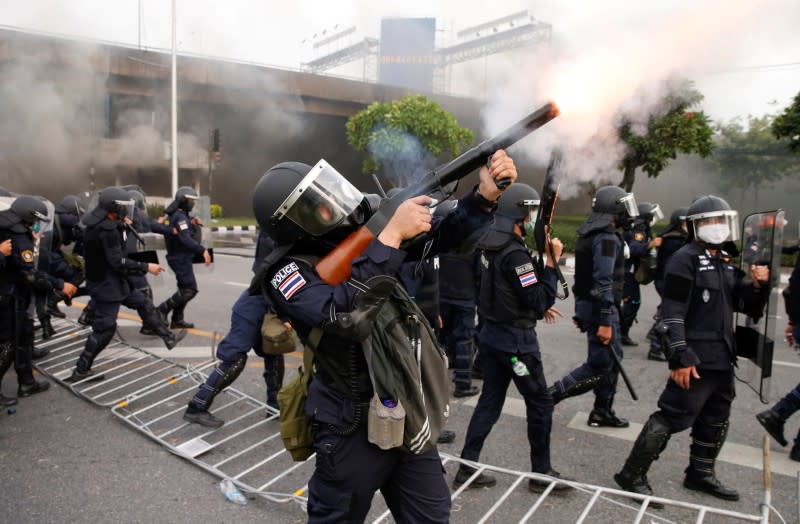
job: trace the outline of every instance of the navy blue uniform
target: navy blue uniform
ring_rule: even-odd
[[[3,266],[0,270],[0,354],[0,379],[4,375],[13,361],[19,385],[26,385],[35,383],[32,364],[33,337],[33,321],[27,313],[32,299],[34,288],[40,289],[45,292],[51,289],[51,283],[42,275],[36,272],[34,261],[34,240],[30,232],[15,232],[0,228],[0,242],[10,239],[12,243],[12,254],[7,257],[2,256]]]
[[[558,394],[570,396],[584,392],[586,388],[594,388],[597,406],[605,402],[610,405],[615,395],[618,378],[618,371],[609,352],[613,350],[622,360],[623,352],[620,340],[620,323],[619,308],[623,284],[623,240],[610,225],[607,229],[592,232],[579,238],[576,249],[575,284],[573,288],[575,299],[575,321],[587,335],[588,351],[587,361],[554,384]],[[598,326],[612,326],[612,338],[608,345],[604,345],[597,336]]]
[[[536,322],[555,302],[557,274],[549,267],[540,274],[535,271],[533,261],[521,237],[509,234],[507,243],[498,249],[482,251],[483,270],[478,306],[484,321],[479,334],[479,348],[484,382],[478,402],[469,424],[461,457],[477,462],[485,440],[500,416],[509,384],[512,380],[525,400],[531,471],[541,473],[551,471],[550,454],[550,435],[552,423],[553,402],[544,377],[541,354],[535,329]],[[518,375],[513,370],[512,356],[527,365],[528,375]]]
[[[204,254],[205,247],[196,240],[200,234],[199,226],[193,223],[190,217],[180,208],[169,214],[170,232],[165,235],[168,265],[175,272],[178,290],[168,299],[160,304],[158,310],[164,320],[170,312],[172,312],[171,326],[191,328],[193,324],[184,322],[184,312],[186,305],[197,295],[198,291],[192,263],[195,256]]]
[[[417,304],[423,312],[430,325],[438,331],[440,310],[439,299],[439,256],[437,255],[419,261],[405,262],[401,268],[400,277],[401,282],[411,297]]]
[[[307,415],[313,419],[313,440],[316,453],[316,468],[309,483],[308,522],[362,522],[368,513],[374,493],[380,489],[396,521],[403,522],[448,522],[451,496],[436,448],[419,455],[408,454],[400,450],[382,450],[367,441],[366,409],[373,392],[362,349],[358,341],[324,331],[314,354],[316,375],[310,386],[305,407]],[[285,257],[267,270],[265,286],[278,313],[288,318],[302,340],[307,340],[311,330],[335,319],[337,313],[352,312],[357,289],[352,280],[364,282],[375,276],[388,275],[397,278],[407,253],[384,245],[375,239],[362,256],[353,261],[351,279],[333,287],[320,279],[313,268],[298,260]],[[480,228],[488,225],[492,215],[482,210],[471,193],[462,199],[454,211],[442,219],[435,216],[432,231],[424,237],[435,240],[430,254],[456,248]],[[411,257],[421,257],[421,253],[410,252]]]
[[[477,294],[480,279],[479,254],[475,253],[461,255],[457,254],[443,253],[440,257],[439,285],[440,297],[440,312],[442,320],[441,338],[453,361],[455,389],[468,389],[471,385],[471,369],[474,351],[473,347],[476,334],[475,321]]]
[[[664,293],[662,299],[662,311],[673,353],[669,363],[670,370],[696,366],[700,379],[691,378],[689,390],[680,387],[670,379],[658,401],[659,410],[650,417],[668,429],[669,435],[692,427],[692,439],[689,470],[700,476],[713,472],[713,463],[725,439],[729,424],[730,406],[735,395],[733,370],[736,360],[733,313],[739,311],[755,318],[760,317],[770,292],[767,286],[757,289],[744,280],[744,273],[732,264],[723,251],[712,255],[701,243],[693,242],[684,246],[671,257],[666,268]]]
[[[623,301],[621,311],[621,329],[623,337],[628,337],[629,331],[636,319],[638,311],[641,305],[641,296],[640,285],[635,278],[635,274],[639,266],[644,260],[648,251],[647,246],[651,239],[649,227],[645,224],[636,224],[631,230],[624,233],[624,240],[629,248],[629,258],[625,259],[624,271]]]
[[[122,224],[105,217],[87,226],[85,233],[84,253],[86,265],[87,288],[94,304],[94,313],[92,321],[92,333],[87,340],[84,350],[79,358],[75,369],[78,375],[84,375],[89,372],[96,356],[108,345],[116,329],[117,314],[121,305],[137,310],[141,318],[154,329],[159,336],[166,337],[170,335],[169,331],[162,325],[152,303],[141,291],[132,288],[128,280],[129,275],[143,275],[147,272],[148,264],[127,258],[123,237]],[[93,213],[101,212],[98,208]]]

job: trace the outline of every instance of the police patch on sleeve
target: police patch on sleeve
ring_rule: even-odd
[[[515,271],[518,276],[520,283],[523,287],[527,287],[534,284],[538,282],[538,279],[534,271],[533,265],[531,263],[527,263],[520,266],[515,267]]]
[[[296,263],[292,262],[282,268],[275,274],[271,280],[273,287],[279,291],[287,301],[303,287],[307,283],[302,276]]]
[[[188,228],[188,224],[184,221],[182,221],[178,223],[178,226],[180,230],[187,230]]]
[[[34,254],[32,250],[23,250],[20,254],[20,255],[22,259],[25,263],[32,263],[34,259]]]

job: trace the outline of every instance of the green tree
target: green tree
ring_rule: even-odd
[[[708,118],[702,111],[692,112],[688,110],[704,98],[689,80],[681,80],[673,83],[661,103],[662,111],[650,117],[646,124],[646,134],[641,134],[629,118],[624,118],[618,129],[619,136],[628,145],[628,150],[619,167],[623,172],[623,178],[619,185],[627,191],[631,191],[635,181],[636,169],[641,168],[650,177],[657,177],[679,153],[689,154],[696,153],[703,157],[709,156],[713,152],[712,129]]]
[[[746,125],[738,118],[727,123],[719,124],[716,129],[715,139],[717,146],[714,160],[719,168],[721,189],[726,192],[740,190],[739,203],[743,201],[745,195],[752,195],[754,208],[758,206],[759,189],[787,176],[800,174],[800,164],[787,150],[788,140],[776,140],[773,134],[775,117],[770,114],[760,117],[749,116]]]
[[[439,104],[420,95],[408,95],[398,100],[387,102],[376,102],[349,118],[346,125],[348,143],[357,151],[367,151],[369,155],[362,165],[363,173],[369,173],[381,170],[400,186],[405,186],[414,180],[416,175],[446,151],[454,156],[460,153],[463,147],[473,142],[475,136],[471,130],[460,126],[454,116],[442,108]]]
[[[775,137],[779,139],[787,139],[787,146],[789,150],[795,153],[800,153],[800,91],[795,97],[792,104],[780,115],[773,120],[771,130]]]

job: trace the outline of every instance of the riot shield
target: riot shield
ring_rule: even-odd
[[[742,313],[736,313],[735,323],[737,352],[739,359],[737,377],[757,393],[762,403],[770,403],[770,382],[775,344],[783,330],[778,321],[781,317],[780,289],[780,263],[784,224],[784,210],[779,210],[754,213],[746,217],[742,225],[742,246],[740,267],[745,273],[749,283],[750,265],[767,265],[770,269],[770,295],[763,314],[759,319],[753,319]]]

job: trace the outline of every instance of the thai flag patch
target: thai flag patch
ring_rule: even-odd
[[[294,272],[285,278],[282,283],[277,287],[287,301],[299,290],[307,283],[299,272]]]
[[[521,266],[516,267],[515,270],[519,278],[522,287],[526,287],[534,284],[538,282],[538,279],[534,271],[533,266],[530,262]]]

